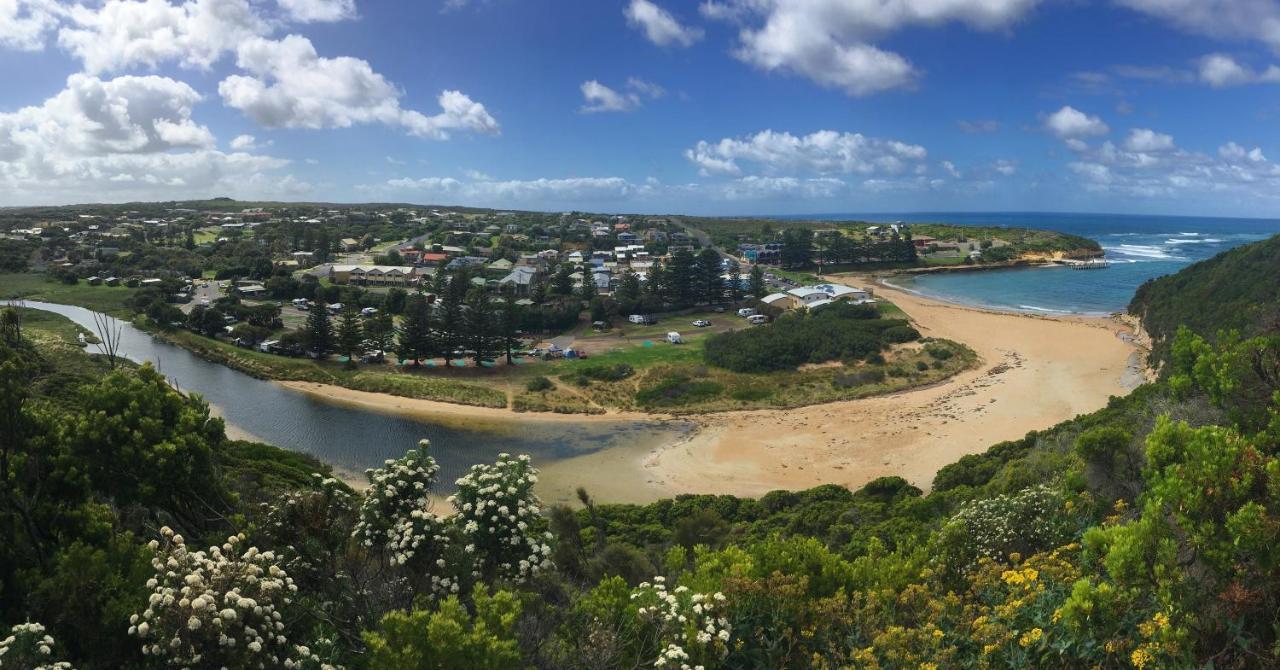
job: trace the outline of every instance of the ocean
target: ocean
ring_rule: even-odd
[[[778,218],[924,223],[1021,227],[1059,231],[1098,240],[1111,264],[1108,269],[1079,271],[1062,268],[1040,268],[997,270],[963,273],[943,273],[892,280],[896,286],[952,302],[1011,311],[1100,315],[1124,311],[1138,286],[1149,279],[1172,273],[1231,248],[1280,233],[1280,219],[1258,219],[1055,213],[927,213],[826,214]]]

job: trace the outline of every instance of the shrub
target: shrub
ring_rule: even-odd
[[[927,362],[921,361],[917,361],[915,365],[916,369],[921,372],[926,371],[930,368]]]
[[[663,406],[684,405],[712,398],[720,394],[723,390],[723,385],[710,381],[695,381],[684,375],[674,375],[663,380],[653,386],[640,390],[636,395],[636,401],[643,405]]]
[[[941,345],[931,344],[925,348],[926,353],[938,361],[944,361],[953,357],[954,353],[951,349]]]
[[[880,383],[884,381],[886,377],[885,371],[881,369],[868,369],[835,377],[832,382],[833,386],[838,389],[844,389],[853,388],[869,384]]]
[[[872,361],[884,363],[880,352],[892,344],[919,339],[919,333],[909,326],[905,320],[880,318],[877,310],[864,306],[836,304],[811,313],[790,315],[765,326],[717,334],[706,340],[704,356],[707,363],[737,372],[754,373],[791,369],[805,363],[821,363],[831,361]]]
[[[538,376],[531,380],[526,385],[526,389],[530,392],[543,392],[551,389],[555,386],[546,376]]]

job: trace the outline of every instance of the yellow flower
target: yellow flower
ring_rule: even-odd
[[[1160,611],[1153,616],[1152,620],[1159,629],[1169,628],[1170,622],[1169,617]]]
[[[983,648],[983,655],[991,654],[1000,648],[1000,645],[996,644],[986,644]]]
[[[919,670],[937,670],[937,665],[931,662],[920,663]]]
[[[937,638],[941,638],[945,635],[944,634],[941,630],[937,629],[934,629],[933,633],[933,637]]]
[[[1037,627],[1028,631],[1022,635],[1019,641],[1020,646],[1024,648],[1031,646],[1040,640],[1043,635],[1043,630]]]
[[[1105,643],[1104,648],[1107,653],[1115,653],[1121,649],[1122,643],[1118,640],[1110,640]]]
[[[1152,654],[1145,649],[1140,647],[1131,653],[1130,660],[1135,669],[1141,670],[1149,663],[1154,660]]]

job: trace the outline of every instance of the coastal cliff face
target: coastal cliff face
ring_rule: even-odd
[[[1065,260],[1082,260],[1105,257],[1105,250],[1098,248],[1080,248],[1049,252],[1022,252],[1020,260],[1036,262],[1041,262]]]

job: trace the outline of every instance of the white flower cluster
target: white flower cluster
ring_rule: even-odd
[[[321,664],[303,647],[292,646],[284,634],[285,626],[280,608],[290,603],[296,587],[271,552],[260,552],[256,547],[240,548],[244,535],[230,537],[221,547],[213,546],[206,551],[189,551],[182,537],[167,527],[161,529],[163,543],[152,540],[154,576],[146,583],[151,592],[146,610],[130,618],[129,634],[141,639],[144,653],[177,667],[294,668]]]
[[[473,465],[469,473],[456,481],[457,493],[449,498],[456,510],[454,522],[460,525],[466,553],[475,557],[474,577],[506,579],[519,584],[552,567],[551,559],[550,533],[537,531],[541,527],[540,502],[532,490],[538,476],[527,455],[513,457],[503,452],[493,465]]]
[[[1059,492],[1045,485],[1036,485],[1011,494],[1005,494],[968,503],[947,522],[951,533],[960,532],[965,535],[963,544],[978,557],[1005,560],[1011,552],[1026,552],[1055,546],[1067,540],[1062,524],[1064,500]]]
[[[728,653],[728,643],[731,638],[731,627],[726,616],[726,597],[721,593],[708,594],[696,593],[681,585],[669,591],[664,577],[656,576],[652,584],[643,581],[631,594],[631,599],[637,603],[639,616],[656,627],[662,649],[653,663],[655,668],[677,668],[681,670],[705,670],[708,664],[717,662]]]
[[[32,622],[13,626],[8,636],[0,641],[0,668],[13,668],[19,670],[73,670],[69,662],[53,660],[56,643],[53,638],[45,632],[45,626]]]
[[[419,448],[410,450],[401,459],[387,459],[384,468],[366,470],[370,485],[366,491],[353,532],[353,537],[366,547],[386,550],[394,564],[403,565],[417,557],[429,563],[437,561],[447,548],[449,540],[445,521],[430,510],[430,494],[439,470],[435,460],[427,454],[429,440],[419,441]],[[451,582],[443,585],[446,590],[457,591],[456,584]]]

